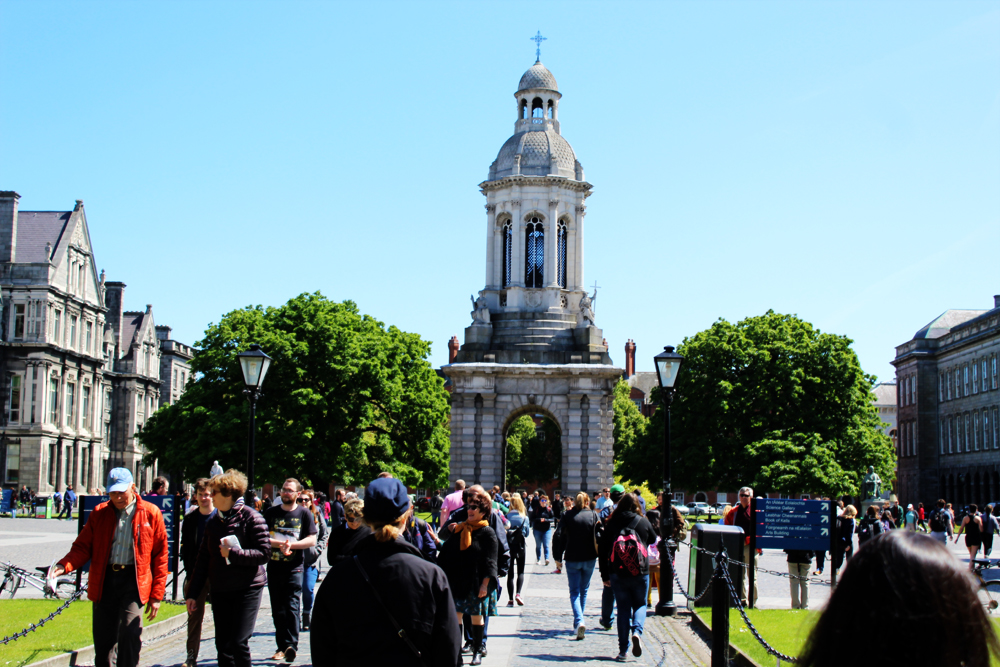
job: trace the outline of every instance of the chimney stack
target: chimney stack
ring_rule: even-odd
[[[0,262],[15,262],[15,257],[18,215],[18,202],[21,196],[13,191],[0,191]]]
[[[450,364],[455,362],[460,346],[457,336],[453,336],[450,340],[448,344],[449,352],[449,359],[448,363]]]
[[[632,339],[629,338],[625,346],[625,375],[626,379],[635,374],[635,357],[636,345]]]

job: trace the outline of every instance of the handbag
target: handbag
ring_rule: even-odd
[[[594,517],[593,535],[594,547],[595,553],[599,553],[599,546],[598,548],[599,538],[598,529],[600,522],[596,511],[592,510]]]
[[[357,555],[353,555],[353,560],[362,577],[368,585],[372,593],[374,598],[381,607],[392,624],[398,635],[406,644],[412,653],[417,657],[418,661],[421,665],[427,665],[419,649],[415,646],[406,633],[386,606],[372,583],[363,567],[358,559]]]

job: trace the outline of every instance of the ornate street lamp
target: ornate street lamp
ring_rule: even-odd
[[[659,600],[655,609],[656,614],[662,616],[673,616],[676,612],[676,607],[673,601],[673,581],[674,577],[671,546],[676,547],[672,539],[674,521],[672,508],[670,438],[670,407],[673,397],[676,380],[683,360],[682,356],[674,352],[674,347],[666,346],[663,352],[653,357],[659,382],[664,413],[663,501],[660,508],[660,579],[658,588]]]
[[[248,397],[250,405],[249,434],[247,471],[248,485],[246,497],[248,503],[254,488],[255,436],[255,414],[256,402],[260,395],[260,388],[270,367],[272,359],[263,352],[259,345],[253,343],[248,350],[237,355],[240,363],[246,388],[243,393]]]

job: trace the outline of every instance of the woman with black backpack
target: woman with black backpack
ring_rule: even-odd
[[[614,593],[618,614],[617,621],[619,653],[615,661],[626,662],[630,634],[633,655],[639,657],[642,653],[640,639],[643,632],[646,612],[646,596],[648,584],[648,554],[647,547],[658,538],[648,520],[641,515],[641,509],[634,494],[627,493],[622,495],[615,510],[610,516],[599,543],[598,558],[601,576],[605,586],[610,586]]]
[[[506,516],[507,522],[506,535],[509,548],[509,566],[507,577],[508,607],[513,607],[515,603],[523,606],[524,602],[520,594],[524,581],[524,572],[526,553],[526,543],[530,528],[527,512],[520,494],[515,493],[510,496],[511,509]]]
[[[600,536],[600,521],[596,512],[590,509],[590,496],[585,492],[580,492],[576,498],[573,508],[566,513],[556,531],[553,541],[553,553],[557,566],[561,568],[564,554],[576,639],[583,640],[585,633],[584,616],[588,590],[597,559],[597,543]]]

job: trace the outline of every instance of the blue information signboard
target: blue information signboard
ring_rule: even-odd
[[[830,549],[833,528],[832,521],[831,502],[827,500],[802,500],[757,498],[755,502],[755,544],[756,548],[792,549],[810,551],[825,551]]]
[[[162,512],[168,539],[169,548],[168,557],[169,561],[168,572],[175,572],[177,560],[177,539],[179,535],[179,521],[175,498],[171,496],[158,496],[152,495],[141,497],[146,501],[157,506]],[[101,504],[110,500],[108,495],[100,496],[79,496],[79,514],[78,533],[82,530],[92,512]],[[89,570],[89,561],[82,569],[83,572]]]
[[[14,501],[14,490],[10,489],[3,489],[0,493],[0,514],[11,513],[13,519],[15,515],[16,511],[16,505]]]

